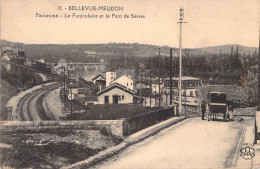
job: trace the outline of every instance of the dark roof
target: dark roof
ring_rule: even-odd
[[[118,88],[122,90],[131,94],[134,94],[134,91],[131,90],[126,88],[126,87],[122,85],[117,83],[113,83],[113,84],[107,87],[101,91],[96,94],[99,95],[100,95],[106,92],[115,88]]]
[[[15,53],[11,50],[7,50],[3,52],[2,57],[5,53],[6,54],[8,55],[10,59],[18,59]]]
[[[101,73],[97,75],[93,78],[91,79],[94,80],[100,76],[104,78],[105,80],[106,78],[106,74],[105,73]]]
[[[141,81],[142,80],[137,80],[135,83],[135,84],[140,83],[144,83],[145,85],[149,85],[149,83],[143,80]]]
[[[118,70],[114,71],[116,72],[116,79],[117,79],[123,75],[125,75],[129,77],[130,75],[132,79],[135,77],[135,71],[134,70],[126,69],[120,69],[122,70]]]
[[[208,92],[222,92],[227,94],[227,100],[232,101],[236,101],[240,100],[239,97],[240,99],[238,92],[240,90],[237,85],[210,85],[208,86],[199,86],[198,89],[199,96],[202,98],[202,101],[208,101]]]

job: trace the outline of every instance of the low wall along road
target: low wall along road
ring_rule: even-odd
[[[24,130],[40,131],[52,129],[99,129],[103,130],[104,129],[109,133],[116,136],[121,137],[129,135],[136,132],[153,125],[161,121],[166,120],[174,116],[172,107],[167,109],[162,109],[150,112],[129,118],[125,119],[117,120],[97,120],[65,121],[12,121],[4,122],[0,124],[0,130],[3,131],[26,131]]]

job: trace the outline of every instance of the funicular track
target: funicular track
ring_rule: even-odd
[[[18,105],[17,113],[19,114],[21,122],[22,121],[34,121],[51,120],[55,120],[55,118],[52,112],[45,106],[43,106],[44,102],[43,99],[47,92],[48,94],[49,90],[51,90],[56,88],[60,85],[54,84],[53,85],[45,86],[45,87],[34,91],[24,96],[20,101]],[[45,107],[44,109],[41,107]]]

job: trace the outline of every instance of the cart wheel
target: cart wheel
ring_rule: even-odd
[[[208,117],[208,112],[206,111],[204,115],[204,119],[206,119],[207,121]]]
[[[211,119],[211,112],[208,111],[204,114],[206,114],[206,118],[209,122]]]
[[[227,117],[227,119],[229,120],[229,110],[227,105],[226,112],[224,113],[224,120],[226,120],[226,117]],[[228,116],[228,117],[227,116]]]

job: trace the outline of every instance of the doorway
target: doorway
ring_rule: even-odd
[[[115,95],[113,97],[113,102],[114,104],[118,104],[119,96]]]

